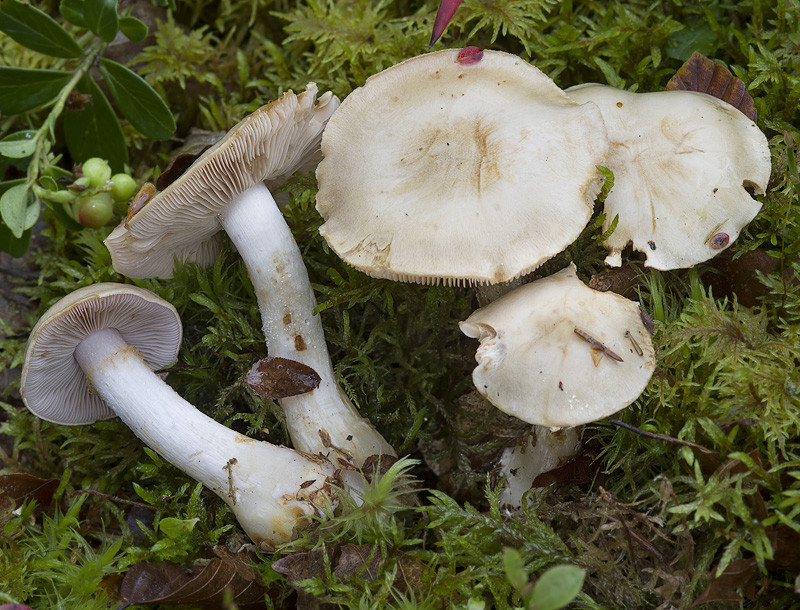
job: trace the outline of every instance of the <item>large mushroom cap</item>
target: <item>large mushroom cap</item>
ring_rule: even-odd
[[[603,163],[608,145],[602,118],[594,104],[577,105],[537,68],[510,54],[486,50],[478,63],[460,63],[458,50],[445,50],[412,58],[369,78],[364,86],[351,93],[326,126],[322,142],[323,160],[316,171],[319,184],[317,208],[325,220],[320,231],[334,251],[348,263],[374,277],[429,283],[442,279],[449,283],[493,283],[510,280],[533,269],[571,243],[588,222],[601,181],[596,165]]]
[[[588,84],[567,89],[567,96],[578,102],[596,102],[605,119],[610,145],[607,165],[615,174],[615,183],[605,202],[606,230],[613,217],[619,216],[618,225],[604,245],[612,252],[605,262],[615,266],[621,264],[620,253],[629,242],[647,255],[646,265],[663,270],[688,267],[711,258],[733,242],[743,227],[754,218],[761,206],[750,194],[763,194],[770,175],[770,155],[766,138],[753,121],[731,105],[707,94],[687,91],[666,91],[650,93],[633,93],[598,84]]]
[[[316,99],[317,87],[310,82],[300,96],[288,91],[283,97],[260,108],[231,129],[221,140],[197,159],[184,174],[163,191],[149,198],[141,209],[132,209],[126,218],[105,240],[116,271],[130,277],[172,277],[175,262],[196,262],[201,265],[210,265],[219,251],[220,242],[215,234],[222,228],[217,215],[232,199],[258,182],[266,181],[269,186],[276,186],[300,169],[310,170],[318,159],[321,133],[326,121],[338,106],[338,99],[329,92]]]
[[[578,279],[573,264],[556,274],[520,287],[474,313],[460,325],[462,332],[481,341],[475,357],[479,364],[473,371],[474,386],[499,409],[531,424],[553,427],[572,427],[603,418],[623,408],[635,400],[645,388],[655,368],[655,356],[650,336],[642,321],[639,305],[613,293],[598,292],[589,288]]]
[[[142,359],[154,370],[170,365],[176,361],[182,335],[181,319],[172,305],[145,289],[122,284],[102,283],[81,288],[66,296],[47,311],[33,328],[26,349],[24,365],[21,378],[21,391],[23,400],[30,411],[46,421],[70,425],[85,424],[115,416],[99,396],[91,392],[84,373],[74,358],[75,347],[92,332],[106,328],[116,329],[127,343],[138,351]]]

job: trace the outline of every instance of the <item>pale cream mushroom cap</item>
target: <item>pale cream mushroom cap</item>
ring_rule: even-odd
[[[606,263],[615,266],[621,265],[621,252],[629,242],[648,257],[645,265],[662,270],[689,267],[711,258],[733,243],[743,227],[755,217],[761,206],[746,189],[750,188],[754,194],[763,194],[771,172],[770,155],[766,138],[753,121],[731,105],[707,94],[687,91],[666,91],[650,93],[633,93],[598,84],[586,84],[567,89],[567,96],[578,102],[595,102],[600,108],[606,123],[610,145],[606,166],[614,172],[615,182],[605,202],[605,230],[616,215],[620,222],[604,245],[610,250]]]
[[[328,91],[316,100],[317,86],[310,82],[303,93],[296,95],[290,91],[277,100],[263,106],[237,124],[216,144],[201,155],[182,176],[148,201],[139,211],[132,210],[127,217],[105,240],[116,271],[130,277],[172,277],[175,262],[195,262],[204,266],[212,263],[220,250],[218,232],[222,228],[218,218],[220,211],[235,197],[259,182],[265,181],[270,188],[282,183],[295,171],[312,169],[319,157],[319,140],[326,121],[338,106],[338,99]]]
[[[369,78],[364,86],[352,92],[329,121],[322,138],[323,160],[318,167],[317,209],[325,220],[319,232],[344,261],[372,276],[420,283],[498,283],[531,271],[573,242],[587,223],[603,179],[595,167],[605,161],[607,139],[601,115],[593,103],[580,105],[570,100],[543,72],[512,54],[485,50],[479,63],[459,64],[457,50],[443,50],[409,59]]]
[[[107,328],[116,329],[128,345],[136,349],[143,361],[155,370],[171,365],[176,361],[182,337],[182,325],[178,314],[173,306],[148,290],[128,285],[109,283],[99,283],[76,290],[59,301],[42,316],[32,330],[27,344],[21,378],[21,391],[23,400],[30,411],[40,418],[50,422],[69,425],[87,424],[116,415],[97,394],[91,392],[84,372],[75,359],[74,352],[81,341],[93,332]]]
[[[645,388],[655,368],[655,355],[650,336],[642,321],[638,304],[613,293],[593,291],[577,278],[574,264],[555,274],[520,287],[472,314],[460,327],[466,335],[480,340],[473,377],[474,387],[500,410],[531,424],[553,427],[571,427],[597,420],[612,414],[633,402]],[[620,361],[592,346],[576,329],[600,343],[618,357]]]

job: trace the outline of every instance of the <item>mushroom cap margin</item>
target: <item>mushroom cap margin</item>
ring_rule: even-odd
[[[67,425],[86,424],[116,416],[98,396],[91,392],[85,376],[72,354],[82,339],[98,329],[115,328],[127,343],[136,349],[144,361],[155,370],[176,362],[182,336],[182,325],[178,314],[173,306],[148,290],[124,284],[101,283],[79,289],[64,297],[45,312],[32,330],[26,348],[21,381],[21,392],[25,405],[35,416],[50,422]]]

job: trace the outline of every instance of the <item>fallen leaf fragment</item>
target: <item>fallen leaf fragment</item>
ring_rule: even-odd
[[[309,392],[320,386],[321,378],[314,369],[304,364],[288,359],[267,357],[256,362],[246,374],[245,381],[256,394],[266,399],[276,399],[288,397]]]
[[[160,191],[165,189],[179,178],[194,162],[206,150],[211,147],[208,145],[204,145],[199,152],[193,153],[181,153],[172,158],[168,167],[157,178],[155,184],[156,188]]]
[[[130,604],[156,604],[189,605],[202,609],[215,610],[221,607],[227,591],[240,610],[264,608],[264,597],[267,591],[257,571],[253,566],[254,556],[246,552],[233,553],[218,545],[212,550],[215,556],[202,566],[185,567],[167,562],[135,564],[126,574],[120,586],[120,598]]]
[[[0,474],[0,507],[16,506],[27,500],[34,500],[41,506],[49,506],[59,483],[59,479],[44,479],[25,473]]]
[[[732,561],[720,576],[713,578],[705,590],[692,604],[690,608],[710,602],[740,602],[744,598],[752,600],[756,595],[757,564],[755,558],[743,558]]]
[[[745,83],[736,77],[726,68],[695,51],[670,80],[664,90],[685,90],[702,92],[722,100],[733,106],[755,122],[757,118],[757,113],[753,99],[747,91]]]

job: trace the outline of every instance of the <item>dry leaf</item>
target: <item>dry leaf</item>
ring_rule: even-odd
[[[742,80],[737,78],[725,67],[712,61],[700,53],[695,51],[670,80],[664,90],[680,90],[697,91],[711,95],[728,103],[739,110],[754,122],[757,118],[757,113],[753,99],[747,91],[747,87]]]
[[[532,483],[532,487],[546,487],[553,483],[564,484],[574,484],[583,485],[595,482],[601,485],[605,483],[609,475],[602,472],[602,463],[596,459],[597,453],[588,449],[561,466],[537,475]]]
[[[755,559],[751,558],[746,559],[742,558],[732,561],[719,577],[713,578],[705,590],[692,604],[690,608],[706,603],[723,601],[739,602],[746,598],[751,600],[755,598],[756,592],[757,566]]]
[[[155,185],[158,190],[162,191],[180,177],[194,162],[202,153],[211,146],[206,144],[198,153],[181,153],[172,158],[168,167],[160,174],[156,180]]]
[[[41,506],[48,506],[52,501],[53,495],[58,487],[59,479],[44,479],[25,473],[12,473],[10,474],[0,475],[0,507],[17,506],[26,500],[35,500]]]
[[[135,564],[126,574],[120,586],[120,598],[131,604],[155,604],[188,605],[203,609],[214,610],[220,608],[227,591],[241,610],[265,607],[264,598],[266,591],[259,574],[253,566],[254,556],[246,552],[233,553],[220,545],[213,548],[214,556],[206,565],[187,568],[167,562]]]
[[[321,379],[314,369],[304,364],[289,359],[267,357],[256,362],[246,374],[245,381],[256,394],[266,399],[276,399],[298,395],[311,391],[319,386]]]

